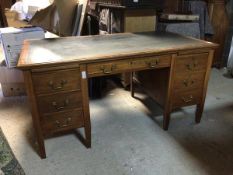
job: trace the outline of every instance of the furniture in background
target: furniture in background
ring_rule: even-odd
[[[84,128],[86,138],[84,142],[87,147],[91,147],[91,128],[89,108],[88,85],[88,79],[94,77],[99,77],[127,72],[132,72],[146,70],[157,70],[150,75],[155,77],[155,81],[149,83],[154,89],[155,100],[163,106],[164,110],[164,119],[163,128],[167,131],[170,119],[170,113],[175,109],[185,106],[196,105],[196,122],[199,123],[202,115],[210,72],[214,51],[217,45],[209,42],[183,37],[179,35],[170,33],[150,32],[135,34],[119,34],[100,36],[60,38],[51,40],[34,40],[25,42],[18,65],[19,69],[23,70],[26,87],[32,113],[32,118],[39,147],[39,151],[41,158],[46,158],[44,139],[49,136],[66,131],[78,128]]]
[[[196,38],[200,39],[200,30],[199,23],[197,22],[158,22],[157,26],[157,30],[159,31],[163,31],[176,33],[180,34],[184,36],[187,36]]]
[[[225,42],[229,28],[229,17],[227,14],[226,9],[226,5],[225,0],[210,0],[208,1],[209,9],[210,19],[214,29],[214,33],[213,37],[207,38],[208,41],[214,42],[219,44],[219,48],[216,51],[213,62],[213,65],[219,68],[226,66],[226,64],[224,58],[224,52]]]
[[[202,0],[206,2],[208,6],[208,10],[211,23],[213,25],[214,33],[212,36],[206,36],[206,40],[209,41],[214,42],[219,44],[219,48],[217,49],[214,57],[213,66],[220,68],[226,66],[227,62],[225,57],[224,59],[224,53],[225,41],[227,36],[227,32],[229,29],[229,17],[226,12],[226,1],[224,0]],[[181,3],[185,0],[166,0],[164,10],[165,12],[170,13],[176,12],[180,10]]]
[[[227,67],[232,76],[233,76],[233,0],[229,0],[227,6],[228,14],[230,17],[230,26],[228,32],[227,39],[225,43],[224,56],[225,56],[225,63],[227,63]]]
[[[233,0],[228,0],[227,3],[226,7],[227,11],[227,15],[229,16],[229,22],[230,20],[228,31],[226,37],[224,49],[224,53],[223,56],[224,60],[223,64],[224,66],[226,65],[228,66],[229,64],[228,63],[230,58],[230,54],[232,46],[233,29]],[[233,68],[233,65],[232,66]]]

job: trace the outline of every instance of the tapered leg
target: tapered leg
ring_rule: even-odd
[[[163,125],[163,129],[166,130],[168,130],[169,125],[170,121],[170,112],[166,111],[164,113]]]
[[[46,154],[45,149],[44,140],[38,140],[39,154],[42,159],[45,159],[46,158]]]
[[[91,146],[91,125],[90,116],[89,103],[88,86],[88,80],[86,68],[86,65],[81,65],[80,68],[82,79],[81,78],[82,95],[83,106],[84,120],[84,124],[85,138],[85,146],[88,148],[92,147]]]
[[[88,126],[84,126],[86,127],[84,128],[86,140],[85,141],[85,145],[87,148],[91,148],[91,127],[89,124]]]
[[[200,123],[203,111],[204,105],[202,105],[198,104],[196,108],[196,115],[195,113],[196,117],[195,115],[195,121],[196,123]]]
[[[32,118],[33,124],[35,130],[35,134],[38,145],[38,148],[39,154],[42,159],[46,158],[46,155],[44,142],[44,138],[42,130],[40,124],[39,114],[36,103],[36,99],[31,76],[31,72],[29,71],[25,71],[23,72],[24,76],[25,86],[27,90],[27,93],[30,106],[32,114]]]
[[[130,81],[130,86],[131,96],[134,97],[134,81],[133,80],[134,76],[134,72],[131,72]]]
[[[201,102],[197,105],[196,112],[196,114],[195,119],[196,123],[200,123],[204,107],[206,95],[208,84],[209,79],[210,75],[210,73],[212,65],[213,58],[214,54],[214,50],[211,50],[209,51],[207,67],[205,78],[203,90]]]

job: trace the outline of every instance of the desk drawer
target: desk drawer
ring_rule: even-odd
[[[42,121],[42,123],[43,131],[45,135],[51,133],[56,133],[56,132],[68,130],[83,127],[84,125],[83,113],[82,109],[76,109],[78,110],[74,110],[67,112],[54,113],[49,115],[44,115]]]
[[[62,111],[75,108],[81,108],[82,106],[82,96],[81,92],[73,92],[71,93],[60,93],[55,95],[51,95],[38,97],[38,101],[39,109],[41,114],[49,113]]]
[[[176,76],[174,80],[174,89],[180,91],[196,89],[202,89],[205,77],[205,72],[199,72],[201,73],[196,73],[188,74],[184,75]]]
[[[171,63],[171,55],[165,55],[161,56],[155,56],[151,57],[137,58],[132,60],[131,63],[132,69],[150,69],[164,67],[170,67]]]
[[[79,90],[80,88],[80,71],[78,70],[61,70],[57,71],[44,73],[33,73],[32,76],[34,86],[36,94],[51,93],[69,90]]]
[[[98,63],[88,64],[87,69],[87,70],[89,77],[96,76],[110,75],[112,74],[121,73],[123,71],[130,71],[131,69],[130,59],[128,60],[124,60],[108,62],[104,62]]]
[[[176,75],[182,75],[180,74],[186,75],[184,74],[191,73],[201,71],[206,71],[207,66],[208,62],[208,53],[204,53],[202,54],[198,54],[190,55],[180,56],[176,57],[175,64],[175,71]]]
[[[173,109],[176,108],[192,105],[198,104],[200,102],[202,95],[202,89],[198,89],[200,90],[187,91],[183,91],[179,92],[174,91],[172,98],[172,107]]]

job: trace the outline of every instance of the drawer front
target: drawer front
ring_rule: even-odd
[[[98,63],[88,64],[87,68],[88,74],[89,77],[96,76],[110,75],[112,74],[121,73],[123,71],[131,70],[130,60],[120,60],[122,61],[118,61],[106,62]]]
[[[61,91],[72,90],[79,90],[80,88],[80,71],[78,70],[62,70],[58,71],[45,73],[36,73],[32,74],[32,77],[35,91],[37,94],[52,93]]]
[[[190,55],[180,56],[176,57],[175,64],[175,71],[176,75],[182,75],[180,74],[186,75],[184,74],[200,71],[205,71],[207,67],[208,61],[208,53],[204,53],[202,54],[198,54]]]
[[[68,130],[82,127],[84,126],[83,111],[81,110],[71,110],[73,111],[65,112],[55,113],[48,115],[44,115],[42,121],[42,125],[43,131],[45,135],[51,133],[56,133],[56,132]]]
[[[202,89],[205,77],[205,72],[200,72],[202,73],[195,73],[184,75],[176,76],[174,80],[174,87],[175,91],[182,91],[196,89],[194,90],[198,89]]]
[[[165,55],[161,56],[157,56],[141,58],[137,58],[132,60],[131,63],[132,69],[150,69],[162,67],[170,67],[171,63],[171,55]]]
[[[201,89],[199,90],[187,91],[179,92],[175,92],[173,93],[172,102],[172,107],[173,109],[176,108],[192,105],[198,104],[200,102],[202,95],[202,91]]]
[[[44,96],[38,97],[38,101],[39,109],[41,114],[49,113],[62,111],[75,108],[82,108],[82,97],[81,92],[76,92],[72,93],[60,93],[60,94]]]

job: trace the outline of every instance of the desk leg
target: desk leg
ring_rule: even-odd
[[[86,65],[82,65],[80,66],[81,76],[82,77],[81,79],[82,97],[83,103],[84,121],[84,128],[86,140],[85,141],[85,146],[88,148],[92,147],[91,146],[91,125],[90,118],[89,103],[88,86],[88,80],[87,76]]]
[[[163,129],[165,130],[169,130],[168,129],[170,121],[170,112],[165,110],[164,113],[163,125]]]
[[[175,59],[177,55],[175,54],[173,54],[172,57],[170,70],[169,75],[168,85],[167,89],[167,93],[165,103],[164,109],[163,128],[164,130],[168,130],[170,119],[170,114],[172,110],[171,98],[172,94],[172,90],[174,75],[174,69]]]
[[[200,123],[203,111],[204,105],[202,105],[198,104],[196,110],[196,115],[195,113],[196,117],[195,115],[195,121],[196,123]]]
[[[131,74],[130,77],[130,86],[131,96],[134,97],[134,79],[133,81],[134,76],[134,72],[129,73]]]
[[[208,84],[209,79],[211,70],[212,63],[214,54],[214,50],[210,50],[212,51],[209,51],[209,53],[207,65],[208,65],[207,68],[205,78],[204,84],[203,88],[202,97],[200,104],[198,104],[196,110],[196,114],[195,119],[196,123],[200,123],[202,115],[204,108],[204,107],[206,96]]]
[[[38,111],[36,103],[36,98],[34,94],[35,94],[34,92],[32,80],[31,76],[31,72],[29,71],[25,71],[23,72],[24,76],[25,86],[26,86],[28,98],[31,110],[32,115],[32,119],[35,131],[35,133],[39,149],[39,154],[42,159],[46,158],[46,154],[45,150],[44,139],[42,131],[40,126],[40,122],[39,118]]]

